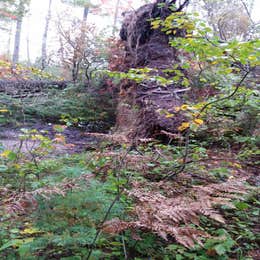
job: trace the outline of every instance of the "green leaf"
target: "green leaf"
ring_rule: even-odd
[[[13,161],[17,158],[17,154],[14,152],[10,152],[8,156],[8,159],[12,161]]]
[[[20,247],[21,245],[32,242],[35,239],[33,238],[28,238],[24,239],[15,239],[8,242],[3,245],[0,249],[0,251],[2,251],[12,246],[16,247]]]
[[[240,210],[245,210],[249,208],[249,205],[247,203],[243,202],[237,202],[233,204],[235,205],[235,207]]]
[[[6,172],[8,169],[9,168],[5,165],[0,165],[0,173]]]
[[[176,256],[176,260],[181,260],[185,258],[181,255],[179,254],[178,254]]]
[[[225,254],[226,250],[225,246],[223,244],[219,244],[214,247],[214,248],[216,251],[218,255],[222,255]]]

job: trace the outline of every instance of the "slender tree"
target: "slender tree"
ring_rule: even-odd
[[[16,9],[15,13],[17,13],[16,18],[17,16],[16,23],[16,27],[15,38],[13,56],[12,60],[13,66],[13,67],[16,65],[19,60],[20,44],[21,35],[23,18],[27,11],[27,7],[29,6],[30,0],[20,0],[17,5],[17,9]]]
[[[89,5],[86,4],[84,7],[83,17],[83,21],[85,21],[86,23],[88,15],[89,11]]]
[[[42,58],[41,67],[43,71],[46,67],[47,59],[47,40],[49,28],[49,24],[51,19],[51,14],[52,0],[49,0],[49,2],[48,13],[47,13],[45,26],[42,41]]]
[[[16,21],[17,18],[15,14],[14,13],[15,8],[14,7],[14,1],[12,0],[1,0],[0,3],[0,23],[1,39],[6,45],[6,53],[9,58],[11,54],[10,45],[12,37],[12,25],[14,21]]]
[[[22,17],[19,17],[17,20],[16,24],[15,41],[14,46],[13,57],[12,59],[13,65],[17,64],[17,63],[19,59],[20,43],[21,34],[22,22]]]
[[[120,0],[117,0],[115,9],[114,20],[113,24],[112,35],[114,36],[116,31],[116,27],[117,23],[119,10]]]
[[[26,42],[27,59],[27,63],[29,67],[31,65],[30,50],[30,35],[29,31],[27,31]],[[27,22],[29,26],[29,24],[30,20],[28,18]]]
[[[69,4],[71,4],[75,6],[79,6],[84,8],[83,11],[83,21],[86,22],[88,17],[89,11],[91,4],[90,0],[62,0],[62,2]]]

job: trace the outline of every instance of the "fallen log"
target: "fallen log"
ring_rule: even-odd
[[[57,89],[61,90],[66,88],[71,82],[67,81],[57,81],[37,80],[0,80],[0,93],[5,93],[3,94],[9,95],[13,97],[21,97],[26,96],[29,94],[33,94],[38,93],[51,88],[53,89]]]

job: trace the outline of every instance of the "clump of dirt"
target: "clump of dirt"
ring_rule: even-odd
[[[161,86],[155,81],[148,81],[137,84],[127,80],[121,82],[120,88],[119,101],[117,112],[117,121],[115,129],[116,133],[124,133],[128,138],[133,139],[134,137],[145,138],[154,137],[160,134],[162,129],[174,133],[182,120],[180,117],[166,118],[164,111],[170,111],[182,104],[182,97],[179,91],[180,81],[167,86]],[[164,76],[166,77],[174,75],[167,75],[162,71],[168,68],[172,68],[175,64],[179,64],[178,52],[179,51],[169,46],[169,37],[182,37],[186,33],[181,29],[177,29],[174,35],[167,35],[159,29],[151,29],[151,19],[157,18],[164,19],[171,14],[171,4],[177,4],[177,1],[167,1],[157,0],[155,3],[142,6],[136,11],[128,12],[124,14],[124,21],[120,32],[120,36],[125,48],[123,70],[126,71],[131,68],[139,68],[148,67],[155,70],[151,72],[151,76]],[[183,4],[176,8],[175,12],[181,11],[186,5],[186,0]]]
[[[121,40],[125,42],[126,58],[126,62],[130,62],[128,64],[129,68],[146,66],[151,68],[164,69],[169,68],[169,65],[175,64],[177,59],[177,50],[169,46],[168,42],[169,40],[169,35],[167,35],[159,29],[152,29],[150,21],[156,18],[164,19],[172,13],[170,6],[177,1],[171,1],[172,4],[159,0],[152,4],[148,4],[141,7],[136,11],[132,11],[124,13],[124,21],[120,33]],[[174,36],[179,37],[185,35],[184,29],[177,29]],[[174,11],[179,12],[179,8]],[[159,5],[163,3],[165,5]]]

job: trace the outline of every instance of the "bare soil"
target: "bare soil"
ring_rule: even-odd
[[[66,142],[55,142],[56,135],[59,134],[53,128],[52,124],[39,123],[34,125],[23,125],[18,127],[10,126],[0,126],[0,142],[5,150],[16,150],[21,146],[21,152],[25,152],[30,150],[37,146],[40,143],[37,141],[27,140],[21,145],[21,142],[20,137],[22,133],[21,128],[31,129],[35,129],[52,140],[54,140],[55,151],[54,152],[55,155],[59,154],[63,154],[70,153],[68,154],[79,153],[95,147],[97,143],[97,139],[95,137],[86,135],[86,131],[85,130],[73,127],[69,127],[65,128],[61,134],[64,138]]]

